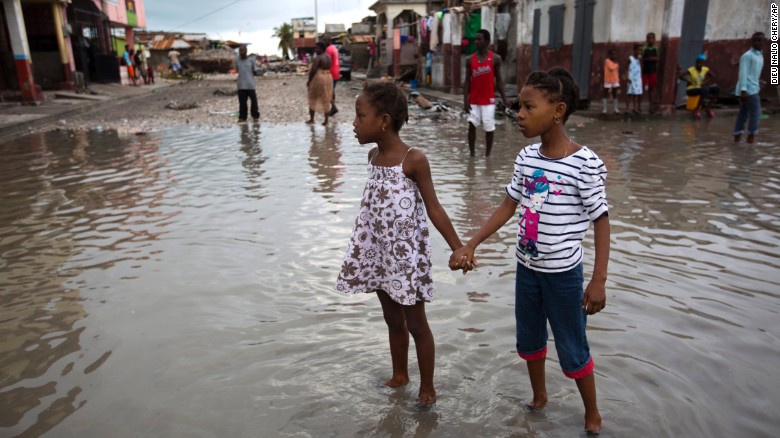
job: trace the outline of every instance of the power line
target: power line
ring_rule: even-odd
[[[209,16],[210,16],[239,2],[243,0],[235,0],[235,1],[217,9],[210,12],[200,17],[181,25],[176,27],[170,30],[175,30],[183,27],[198,21]]]

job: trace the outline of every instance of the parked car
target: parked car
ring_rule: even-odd
[[[352,58],[350,52],[347,48],[340,44],[333,44],[338,50],[339,55],[340,73],[340,79],[347,81],[351,80],[352,64]]]

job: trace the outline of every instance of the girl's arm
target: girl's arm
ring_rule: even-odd
[[[439,202],[437,198],[432,180],[429,163],[425,154],[415,148],[414,150],[410,151],[404,163],[408,163],[408,175],[415,180],[426,208],[427,214],[433,224],[443,237],[453,251],[462,247],[462,242],[455,231],[450,219],[444,209]]]
[[[488,220],[477,232],[466,245],[453,253],[450,259],[450,268],[454,270],[457,269],[462,269],[471,265],[474,258],[474,253],[478,245],[495,233],[514,216],[518,204],[510,197],[506,196],[504,200],[494,212]]]
[[[590,316],[602,310],[606,305],[606,298],[605,287],[607,276],[607,270],[610,248],[610,227],[608,215],[604,214],[594,222],[595,260],[592,278],[585,289],[582,306]]]

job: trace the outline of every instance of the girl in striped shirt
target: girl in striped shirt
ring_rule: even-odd
[[[600,433],[602,420],[598,410],[593,362],[586,337],[586,318],[604,309],[606,301],[605,287],[610,243],[610,229],[605,191],[606,167],[593,150],[572,141],[563,126],[576,107],[579,99],[579,90],[570,73],[564,69],[559,68],[548,71],[531,73],[520,94],[519,128],[526,138],[541,136],[541,142],[524,148],[516,158],[512,180],[505,188],[507,195],[503,202],[469,242],[450,257],[450,268],[467,271],[475,267],[474,254],[477,246],[497,231],[513,216],[520,204],[517,241],[515,252],[517,260],[515,317],[517,328],[516,345],[519,356],[526,360],[534,398],[527,406],[530,410],[540,410],[548,403],[545,379],[545,361],[547,350],[547,321],[552,328],[560,364],[565,375],[575,380],[585,406],[585,431],[592,433]],[[593,275],[583,291],[582,242],[592,220],[595,231],[595,258]]]

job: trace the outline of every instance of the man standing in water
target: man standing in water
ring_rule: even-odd
[[[245,123],[247,118],[247,99],[251,99],[251,115],[256,123],[259,119],[259,112],[254,79],[254,74],[256,67],[256,61],[254,56],[247,56],[247,47],[243,44],[239,49],[239,55],[235,60],[235,67],[238,73],[237,85],[238,89],[239,111],[239,123]]]
[[[739,72],[738,81],[735,88],[735,94],[740,97],[740,107],[734,130],[734,142],[739,142],[747,120],[748,125],[747,132],[747,143],[753,143],[757,132],[761,111],[761,104],[759,94],[759,80],[764,61],[762,50],[765,35],[761,32],[755,32],[751,38],[751,48],[741,56],[739,64]]]
[[[508,102],[504,90],[504,85],[501,73],[501,56],[489,50],[490,34],[486,29],[480,29],[475,38],[475,44],[478,51],[469,58],[463,87],[464,93],[464,109],[469,115],[468,139],[470,155],[475,156],[476,128],[481,125],[486,134],[486,149],[485,156],[489,156],[492,148],[495,128],[495,90],[498,89],[504,105],[508,108]]]

